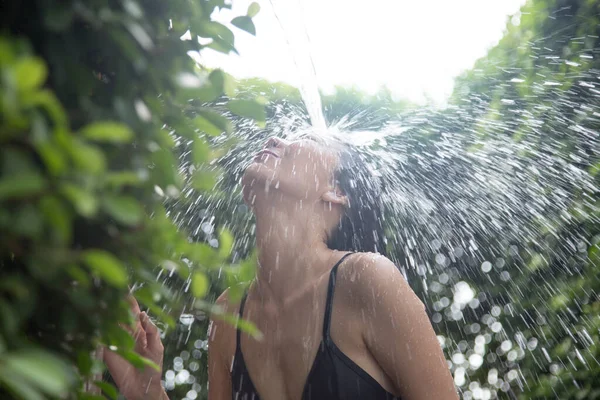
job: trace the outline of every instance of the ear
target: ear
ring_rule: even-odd
[[[348,200],[347,196],[343,195],[339,189],[335,188],[333,188],[323,193],[321,197],[324,202],[328,202],[334,204],[338,204],[343,206],[347,206],[348,202]]]

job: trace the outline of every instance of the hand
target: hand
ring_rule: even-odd
[[[145,312],[141,312],[138,303],[134,298],[130,297],[131,308],[136,318],[136,324],[132,335],[135,340],[135,350],[142,356],[152,361],[159,366],[161,370],[158,371],[150,367],[146,367],[142,370],[136,368],[127,361],[117,354],[107,349],[104,350],[104,360],[112,377],[122,394],[129,400],[169,400],[161,385],[163,355],[164,350],[158,329],[150,320]]]

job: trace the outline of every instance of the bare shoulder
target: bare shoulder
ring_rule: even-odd
[[[217,307],[217,311],[212,314],[210,319],[208,335],[209,343],[217,353],[227,357],[232,356],[235,351],[236,330],[234,326],[229,322],[220,317],[222,315],[229,315],[238,313],[240,301],[235,301],[230,298],[229,290],[227,289],[219,296],[215,302],[215,306]]]
[[[376,253],[356,253],[351,256],[340,266],[339,273],[340,279],[351,281],[353,289],[363,289],[373,284],[380,284],[391,281],[395,283],[397,281],[406,283],[406,281],[394,263],[384,256]]]
[[[230,326],[233,328],[231,324],[224,321],[220,316],[229,314],[230,315],[239,313],[239,309],[241,300],[231,298],[230,291],[231,290],[227,289],[215,300],[215,311],[211,317],[211,321],[215,322],[214,324]]]
[[[221,295],[216,299],[215,304],[217,306],[224,312],[230,313],[237,310],[239,306],[240,301],[235,301],[231,298],[229,289],[225,289]]]
[[[398,297],[413,304],[422,304],[398,268],[394,263],[384,256],[376,253],[357,253],[348,259],[340,269],[338,275],[340,280],[344,281],[344,285],[352,291],[352,295],[363,303],[372,303],[376,301],[387,298],[399,299]]]

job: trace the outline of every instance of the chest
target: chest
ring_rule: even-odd
[[[262,340],[256,340],[247,335],[241,334],[241,346],[245,363],[256,388],[261,394],[263,400],[276,399],[300,400],[308,376],[320,347],[323,334],[323,319],[325,312],[325,298],[315,301],[312,296],[308,296],[277,312],[273,312],[256,304],[248,305],[248,313],[243,316],[253,322],[263,335]],[[282,392],[287,395],[282,398]]]

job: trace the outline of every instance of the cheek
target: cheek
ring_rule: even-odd
[[[295,190],[305,193],[319,193],[326,189],[330,182],[332,177],[331,164],[330,160],[324,155],[320,153],[316,154],[300,149],[294,149],[282,162],[275,172],[274,178],[293,186]]]

